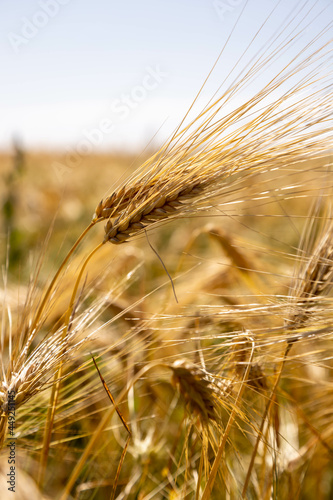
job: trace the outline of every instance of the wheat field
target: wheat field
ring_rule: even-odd
[[[1,231],[2,285],[1,289],[0,472],[1,499],[171,499],[333,499],[333,354],[332,339],[333,233],[332,210],[332,41],[328,39],[333,23],[324,19],[320,30],[307,30],[313,15],[303,6],[251,59],[233,74],[203,108],[195,104],[173,135],[157,150],[142,155],[100,154],[85,155],[79,167],[54,171],[66,161],[61,153],[25,151],[16,143],[10,153],[1,153]],[[265,68],[273,66],[276,72],[265,77]],[[251,97],[241,93],[251,83]]]

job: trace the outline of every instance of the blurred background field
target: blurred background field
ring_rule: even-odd
[[[284,174],[262,174],[240,186],[240,191],[223,200],[219,199],[211,213],[173,222],[149,232],[149,239],[163,260],[173,279],[179,303],[175,301],[167,275],[143,236],[121,246],[106,245],[99,257],[90,263],[84,285],[84,305],[92,304],[108,292],[108,299],[95,323],[82,332],[83,336],[93,329],[100,329],[87,348],[76,354],[67,370],[80,367],[62,386],[44,486],[45,498],[58,498],[76,463],[110,405],[96,371],[91,365],[91,352],[100,355],[99,364],[112,393],[117,396],[140,368],[157,361],[172,366],[177,360],[200,365],[201,350],[209,370],[231,388],[226,393],[221,419],[225,425],[235,397],[232,388],[242,372],[242,356],[248,357],[251,334],[256,340],[253,380],[248,389],[226,452],[228,457],[212,498],[237,498],[238,482],[249,459],[263,408],[265,395],[273,383],[276,364],[282,355],[280,330],[283,326],[287,300],[297,259],[301,234],[309,218],[309,206],[321,193],[324,201],[330,197],[330,158],[291,166]],[[14,317],[22,310],[28,281],[41,256],[42,266],[37,278],[37,296],[42,291],[67,251],[90,220],[100,198],[110,191],[144,159],[133,155],[97,154],[85,157],[77,169],[55,170],[54,166],[64,165],[64,155],[23,151],[17,145],[11,153],[1,155],[1,168],[4,173],[1,185],[1,225],[3,260],[9,255],[9,289]],[[330,339],[323,337],[297,345],[283,375],[283,382],[277,396],[279,403],[271,417],[271,432],[282,437],[272,456],[268,442],[259,450],[256,468],[259,485],[250,485],[251,498],[263,498],[274,483],[277,498],[313,498],[314,490],[321,499],[329,498],[332,490],[330,394],[333,382]],[[134,433],[119,480],[118,491],[127,498],[180,498],[185,484],[191,499],[195,486],[186,465],[179,468],[185,448],[194,467],[200,456],[200,426],[196,428],[194,412],[186,404],[186,394],[175,392],[178,377],[169,369],[157,366],[137,383],[128,403],[125,399],[121,408]],[[125,437],[121,423],[115,416],[95,445],[74,487],[75,499],[109,498]],[[33,399],[18,412],[20,467],[33,477],[37,474],[49,389]],[[57,289],[43,331],[55,328],[68,303],[74,277],[83,258],[103,237],[103,227],[97,226],[77,253]],[[230,493],[220,493],[226,481]],[[330,306],[325,316],[318,324],[326,324]],[[275,466],[279,471],[275,480],[271,471]]]
[[[40,251],[51,228],[51,244],[46,256],[49,267],[52,259],[59,260],[64,256],[91,218],[100,199],[109,194],[149,157],[149,151],[129,155],[125,153],[93,154],[81,157],[79,165],[69,166],[67,156],[58,152],[28,152],[16,144],[9,153],[1,153],[0,162],[2,175],[0,184],[2,257],[4,261],[9,241],[10,269],[16,272],[27,272],[28,263],[27,254]],[[201,230],[208,224],[215,224],[233,238],[250,237],[254,245],[271,244],[295,252],[298,246],[300,233],[306,221],[311,203],[325,187],[324,199],[331,195],[328,191],[330,157],[294,164],[281,176],[273,173],[261,174],[239,186],[237,191],[215,202],[217,209],[182,222],[172,223],[153,232],[152,237],[165,243],[163,235],[171,241],[179,255],[194,231]],[[95,241],[102,237],[103,231],[101,225],[94,236]],[[144,248],[147,243],[141,235],[139,245]],[[173,259],[174,251],[169,253],[165,250],[168,259]]]

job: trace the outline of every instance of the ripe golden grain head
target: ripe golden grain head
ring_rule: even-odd
[[[178,388],[186,403],[189,413],[199,416],[202,422],[207,424],[210,420],[217,422],[219,418],[219,410],[223,399],[231,388],[227,381],[218,380],[205,370],[183,359],[181,359],[169,366],[173,373],[173,382]]]
[[[105,240],[117,244],[127,241],[130,236],[143,230],[146,226],[158,221],[162,221],[184,213],[188,201],[198,196],[203,189],[203,183],[197,181],[190,184],[185,182],[181,188],[179,182],[158,182],[145,186],[141,184],[122,188],[119,192],[115,192],[109,197],[101,201],[95,211],[94,220],[107,220],[105,228]]]

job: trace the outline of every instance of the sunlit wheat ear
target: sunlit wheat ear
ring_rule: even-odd
[[[115,193],[101,202],[97,208],[95,214],[95,219],[108,219],[105,228],[105,241],[109,241],[113,243],[121,243],[127,240],[132,235],[139,232],[148,225],[158,221],[169,219],[184,212],[186,208],[186,204],[194,198],[199,196],[203,190],[204,184],[189,178],[187,180],[185,174],[184,179],[184,185],[180,184],[180,180],[172,179],[168,182],[157,182],[149,186],[140,185],[132,187],[125,186],[119,193]]]
[[[333,221],[323,228],[321,237],[319,237],[313,246],[311,256],[304,266],[296,280],[293,292],[292,299],[294,303],[291,314],[286,323],[291,328],[300,328],[305,325],[311,316],[315,313],[316,307],[320,305],[319,302],[320,298],[328,295],[331,291],[333,287]]]
[[[16,350],[16,342],[20,343],[20,332],[15,332],[11,341],[13,345],[11,356],[7,359],[2,359],[2,371],[0,375],[0,414],[1,418],[0,429],[0,449],[6,435],[6,424],[8,416],[9,403],[17,409],[37,394],[55,384],[53,378],[61,364],[71,359],[94,334],[91,325],[99,314],[105,300],[101,300],[92,305],[90,309],[77,317],[65,335],[62,327],[54,333],[43,339],[32,348],[29,338],[22,346],[20,350]]]
[[[186,403],[188,412],[200,417],[201,421],[207,424],[210,420],[217,422],[219,418],[219,409],[222,400],[227,394],[231,390],[231,386],[230,382],[223,380],[218,380],[210,373],[185,360],[178,360],[173,364],[169,366],[173,373],[173,383],[178,387],[180,392]]]
[[[221,204],[227,202],[226,195],[233,192],[233,201],[242,201],[234,197],[239,182],[256,173],[277,170],[311,158],[323,156],[331,146],[330,108],[331,96],[328,91],[329,70],[327,58],[330,42],[315,50],[311,46],[320,39],[320,35],[292,58],[291,62],[277,71],[276,76],[262,81],[258,90],[250,100],[242,95],[243,87],[256,80],[257,71],[260,75],[264,65],[270,66],[277,56],[276,48],[263,49],[238,80],[222,91],[220,97],[209,103],[190,124],[183,122],[168,142],[134,174],[109,196],[102,200],[97,207],[91,224],[102,221],[106,221],[104,242],[108,241],[118,244],[141,232],[147,226],[197,212],[201,209],[209,209],[219,196],[223,198]],[[302,30],[298,33],[296,28],[295,37],[301,36]],[[294,37],[285,46],[293,44]],[[314,90],[309,91],[313,84]]]

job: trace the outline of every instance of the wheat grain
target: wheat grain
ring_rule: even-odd
[[[189,412],[200,416],[203,422],[208,423],[209,420],[218,421],[218,409],[223,397],[231,390],[231,382],[226,380],[218,379],[205,370],[185,360],[181,359],[169,366],[173,372],[173,381],[179,388],[180,392],[186,401]]]
[[[148,186],[141,185],[125,188],[102,201],[97,208],[94,219],[109,219],[105,227],[105,241],[109,241],[113,243],[121,243],[127,240],[132,235],[144,229],[149,224],[166,219],[169,219],[184,212],[185,207],[184,204],[193,198],[198,196],[204,187],[204,183],[195,182],[187,182],[187,188],[179,188],[179,182],[158,183]],[[111,219],[116,216],[114,220]]]

